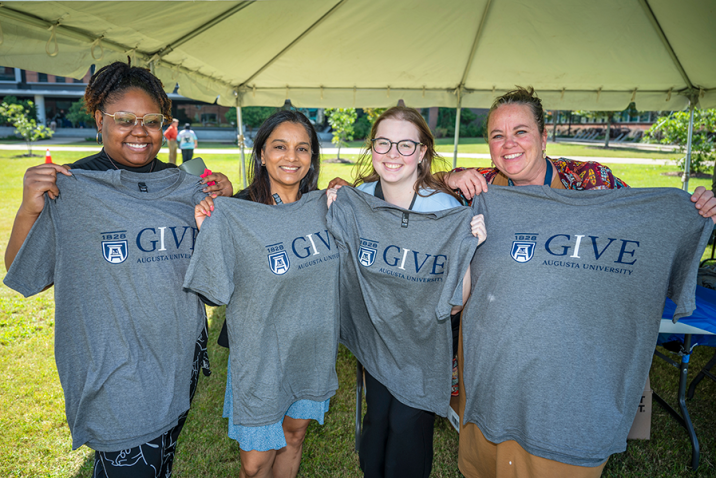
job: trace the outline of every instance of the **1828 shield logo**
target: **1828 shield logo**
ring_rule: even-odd
[[[114,264],[124,263],[128,256],[128,248],[126,240],[121,240],[117,241],[102,241],[102,250],[104,259],[108,262]]]
[[[366,267],[372,266],[375,260],[377,254],[377,250],[378,242],[376,241],[360,238],[360,247],[358,253],[358,257],[360,264]]]
[[[269,266],[272,272],[277,275],[282,275],[289,271],[290,265],[289,257],[284,248],[282,243],[278,243],[272,245],[266,246],[268,253],[269,251],[268,258]]]
[[[525,263],[529,261],[533,258],[535,250],[537,237],[538,234],[531,233],[527,234],[523,233],[519,233],[514,235],[516,240],[512,243],[511,256],[517,263]]]

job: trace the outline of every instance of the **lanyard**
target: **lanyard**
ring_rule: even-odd
[[[384,195],[382,189],[381,181],[378,180],[375,187],[374,196],[375,197],[382,200],[385,200]],[[408,212],[403,212],[402,216],[401,227],[406,228],[408,227],[409,220],[409,216]],[[416,201],[417,193],[415,191],[410,205],[408,209],[411,211]]]
[[[552,166],[550,161],[546,159],[545,158],[547,169],[546,167],[546,172],[544,181],[544,185],[546,186],[550,186],[552,182]],[[513,180],[508,178],[508,185],[510,186],[514,186]]]

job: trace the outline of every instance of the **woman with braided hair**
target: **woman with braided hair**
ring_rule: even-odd
[[[226,175],[215,173],[200,180],[156,158],[162,143],[162,125],[171,119],[171,103],[159,79],[145,69],[117,62],[99,69],[90,80],[85,95],[87,109],[95,118],[98,142],[104,146],[100,152],[66,166],[45,164],[28,169],[24,177],[23,197],[5,254],[6,284],[27,297],[55,285],[55,358],[65,397],[65,407],[75,449],[84,444],[95,450],[94,477],[170,477],[177,439],[186,418],[201,367],[208,375],[206,314],[198,295],[182,290],[182,283],[196,236],[193,206],[208,194],[230,196],[233,188]]]
[[[141,173],[159,171],[177,166],[170,163],[165,163],[156,158],[162,143],[161,125],[165,122],[171,122],[171,101],[163,90],[161,81],[148,70],[120,62],[115,62],[100,69],[91,78],[85,93],[85,101],[88,112],[95,117],[97,128],[97,142],[104,147],[99,153],[79,160],[69,165],[43,164],[27,169],[23,183],[23,201],[17,213],[5,255],[5,268],[9,269],[24,240],[43,208],[45,192],[53,200],[60,194],[55,183],[57,174],[71,175],[67,169],[78,169],[102,171],[111,170],[125,170]],[[224,174],[217,172],[202,179],[202,184],[206,185],[204,192],[221,196],[231,196],[233,192],[232,184]],[[161,114],[163,118],[155,128],[141,121],[132,111],[136,102],[143,103],[148,102],[149,112]],[[119,122],[108,110],[130,113],[135,119],[120,117]],[[135,121],[131,128],[119,123]]]

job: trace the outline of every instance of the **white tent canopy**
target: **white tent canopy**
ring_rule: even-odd
[[[287,98],[298,107],[386,107],[402,99],[410,106],[488,107],[496,96],[517,85],[533,85],[548,109],[622,110],[633,100],[640,110],[678,110],[687,107],[690,97],[699,108],[716,107],[716,3],[712,0],[388,0],[268,0],[205,2],[4,2],[0,8],[0,65],[80,78],[92,64],[102,65],[131,56],[134,64],[149,65],[170,91],[178,82],[182,96],[229,106],[282,105]]]
[[[411,107],[488,107],[494,98],[517,85],[534,86],[547,110],[623,110],[633,101],[640,110],[679,110],[688,107],[716,107],[716,0],[291,0],[180,2],[81,1],[75,2],[20,1],[0,3],[0,65],[81,79],[92,64],[99,66],[131,57],[133,64],[149,66],[170,92],[178,82],[182,96],[236,108],[241,128],[241,106],[281,106],[288,98],[297,107],[388,107],[401,99]],[[455,132],[455,164],[459,128]]]

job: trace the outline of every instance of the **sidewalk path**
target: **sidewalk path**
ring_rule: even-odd
[[[639,158],[588,157],[574,156],[568,158],[580,161],[594,161],[606,164],[632,164],[655,165],[675,165],[676,161],[672,160]],[[51,152],[56,151],[66,151],[95,153],[100,151],[100,146],[85,146],[87,147],[52,145],[50,148]],[[229,155],[234,154],[238,156],[241,151],[237,148],[216,149],[204,148],[197,148],[194,155],[207,155],[218,154]],[[489,154],[473,153],[458,153],[458,158],[485,159],[490,159]],[[27,148],[25,144],[0,144],[0,150],[26,150]],[[341,148],[341,153],[348,155],[358,155],[362,153],[362,148]],[[321,148],[322,155],[333,155],[337,154],[338,148]],[[41,154],[43,149],[47,147],[40,144],[35,144],[32,150],[37,154]],[[451,152],[441,152],[440,154],[445,158],[449,160],[453,157]],[[248,160],[251,154],[251,149],[245,149],[245,154]],[[168,148],[162,148],[159,153],[168,154]]]

